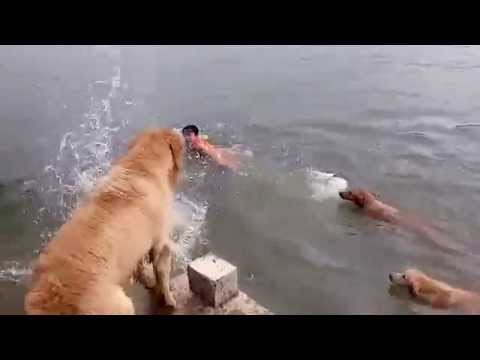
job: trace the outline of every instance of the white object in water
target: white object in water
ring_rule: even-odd
[[[312,198],[318,201],[323,201],[330,198],[339,198],[339,192],[344,191],[348,188],[348,182],[343,178],[339,177],[332,173],[327,173],[315,170],[310,169],[307,173],[308,180],[312,193]]]

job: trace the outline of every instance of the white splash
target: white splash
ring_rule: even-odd
[[[90,191],[97,180],[108,171],[112,158],[112,144],[114,135],[124,126],[120,124],[116,126],[110,126],[115,122],[112,117],[110,100],[115,96],[113,87],[106,98],[98,99],[94,97],[90,97],[89,111],[84,115],[84,119],[77,131],[69,131],[62,137],[56,161],[45,167],[44,172],[47,179],[41,182],[47,185],[42,189],[47,196],[47,204],[50,214],[62,220],[66,220],[69,214],[84,194]]]
[[[25,276],[31,275],[31,271],[28,267],[22,266],[18,261],[7,261],[2,263],[2,265],[0,268],[0,281],[8,281],[17,283],[21,281]]]
[[[44,228],[40,236],[44,242],[48,241],[55,230],[46,224],[50,218],[63,222],[69,218],[71,213],[85,194],[91,191],[97,181],[108,172],[113,156],[115,136],[118,132],[127,126],[128,122],[124,121],[120,122],[115,120],[112,115],[112,101],[121,94],[120,90],[122,82],[120,68],[116,65],[112,70],[112,76],[108,81],[98,80],[89,85],[91,95],[89,99],[88,111],[84,115],[82,120],[76,129],[66,132],[61,139],[56,159],[44,168],[44,175],[37,183],[38,193],[42,196],[45,206],[37,212],[34,222],[38,224],[44,224]],[[102,95],[98,95],[99,87],[106,91],[101,91]]]
[[[251,149],[248,148],[241,144],[236,144],[230,147],[230,151],[234,154],[238,156],[242,156],[250,158],[253,158],[254,155]]]
[[[312,192],[312,198],[318,201],[322,201],[333,198],[338,199],[339,197],[338,193],[341,191],[345,191],[348,187],[348,181],[340,177],[339,177],[332,173],[327,173],[312,169],[307,169],[307,181],[310,188]]]
[[[117,121],[112,114],[112,100],[122,95],[123,89],[127,89],[128,85],[122,81],[120,67],[115,66],[109,81],[96,81],[89,86],[92,93],[89,103],[89,107],[77,129],[69,131],[64,134],[60,142],[58,154],[55,160],[44,168],[44,178],[37,183],[38,191],[43,198],[45,206],[38,210],[36,218],[32,221],[45,227],[40,235],[45,244],[54,234],[54,228],[46,225],[48,219],[53,219],[62,222],[70,218],[72,211],[83,197],[93,189],[95,185],[102,181],[108,172],[115,154],[115,142],[120,140],[116,134],[121,130],[128,126],[128,121]],[[183,219],[176,227],[175,236],[178,243],[178,259],[182,266],[190,262],[192,253],[198,245],[204,245],[207,241],[200,237],[205,218],[207,206],[196,204],[181,194],[175,201],[175,208]],[[15,268],[9,268],[3,272],[6,277],[9,273],[14,274]],[[103,95],[95,95],[98,87],[104,88]]]
[[[175,249],[177,265],[178,268],[185,270],[187,264],[192,261],[192,254],[198,246],[204,246],[208,243],[207,239],[202,236],[202,232],[208,207],[208,204],[197,204],[189,199],[183,194],[178,194],[174,203],[174,208],[176,216],[176,222],[173,237],[176,245]]]

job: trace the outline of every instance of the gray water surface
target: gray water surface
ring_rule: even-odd
[[[189,123],[197,123],[215,141],[224,144],[242,143],[254,152],[254,158],[246,160],[245,174],[222,179],[222,190],[204,194],[198,188],[189,192],[209,204],[202,230],[210,249],[239,266],[241,288],[274,312],[284,314],[412,314],[432,311],[390,294],[387,274],[411,265],[459,285],[478,288],[479,258],[454,255],[420,238],[366,218],[353,208],[334,199],[320,203],[312,199],[304,172],[308,169],[338,172],[353,186],[362,185],[380,194],[383,199],[441,226],[452,243],[479,254],[477,207],[480,201],[480,168],[478,139],[480,135],[480,46],[132,46],[126,47],[60,46],[0,46],[0,250],[0,313],[21,313],[25,286],[17,272],[26,267],[42,243],[41,235],[47,227],[53,231],[62,221],[60,204],[40,191],[53,187],[45,173],[45,166],[54,163],[64,175],[83,159],[68,159],[61,145],[66,133],[73,131],[82,148],[84,115],[91,109],[92,99],[102,98],[101,86],[92,86],[96,81],[112,79],[112,68],[121,68],[122,82],[128,83],[111,102],[110,123],[121,128],[105,135],[113,157],[120,154],[132,133],[147,126],[180,127]],[[193,173],[191,181],[184,184],[185,191],[197,181]],[[214,180],[208,171],[202,181],[207,184]],[[39,210],[51,214],[38,221]]]

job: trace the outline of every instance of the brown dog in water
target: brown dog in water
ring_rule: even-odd
[[[432,278],[420,271],[415,269],[409,269],[402,273],[393,273],[389,274],[390,281],[394,284],[408,287],[413,296],[429,304],[434,308],[443,309],[456,309],[471,314],[480,314],[480,294],[474,292],[452,287],[446,283]]]
[[[398,216],[399,210],[386,204],[377,199],[377,196],[370,192],[366,190],[362,189],[353,189],[355,190],[340,192],[339,194],[342,199],[351,201],[359,207],[365,210],[368,215],[374,218],[388,222],[395,223],[399,222],[400,218]]]
[[[353,189],[355,190],[340,192],[339,195],[342,199],[351,201],[366,212],[366,214],[373,218],[397,225],[400,225],[406,229],[414,232],[427,238],[437,245],[445,249],[460,253],[465,254],[465,250],[456,247],[442,234],[432,225],[424,222],[417,218],[399,211],[397,208],[386,204],[378,199],[378,196],[364,189]]]
[[[143,132],[130,143],[128,153],[115,164],[108,175],[73,213],[71,219],[60,228],[38,259],[33,271],[33,286],[24,299],[26,314],[134,314],[134,307],[131,299],[125,293],[121,285],[127,284],[138,264],[145,264],[141,260],[150,252],[155,275],[155,294],[163,297],[167,305],[175,306],[175,300],[169,288],[171,262],[170,233],[172,225],[172,206],[174,191],[181,169],[184,145],[182,137],[171,130],[165,129],[156,129]]]

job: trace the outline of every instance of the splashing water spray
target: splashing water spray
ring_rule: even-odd
[[[121,67],[115,66],[110,81],[97,81],[90,85],[90,96],[88,110],[84,115],[78,130],[65,133],[60,142],[58,154],[55,160],[44,168],[44,179],[38,183],[38,192],[43,198],[45,206],[38,210],[34,223],[42,225],[41,237],[43,246],[54,236],[55,226],[47,225],[49,219],[54,219],[62,223],[69,219],[73,210],[86,193],[90,192],[101,177],[107,174],[113,158],[115,134],[128,126],[128,120],[118,121],[112,115],[112,100],[117,98],[128,85],[121,82]],[[174,207],[179,219],[172,236],[176,244],[176,255],[175,268],[180,269],[185,269],[187,264],[192,260],[192,253],[200,246],[205,246],[208,242],[201,236],[207,208],[206,204],[198,205],[182,194],[176,196]],[[98,96],[99,88],[104,95]],[[131,105],[132,101],[125,104]]]

